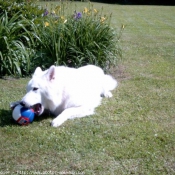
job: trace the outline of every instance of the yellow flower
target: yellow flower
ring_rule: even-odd
[[[105,17],[101,17],[100,23],[101,21],[102,23],[107,19]]]
[[[66,23],[67,22],[67,18],[66,20],[64,16],[61,16],[61,21],[62,19],[63,23]]]
[[[65,17],[63,16],[61,16],[61,20],[64,21],[65,21]]]
[[[83,11],[83,13],[87,13],[89,10],[85,7]]]
[[[52,14],[55,14],[55,10],[52,10]]]
[[[97,9],[94,9],[94,13],[98,13]]]
[[[61,5],[60,7],[59,5],[55,7],[55,10],[58,11],[61,9]]]
[[[44,23],[45,27],[49,26],[49,24],[50,23],[46,22]]]

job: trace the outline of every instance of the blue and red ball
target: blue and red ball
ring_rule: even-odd
[[[28,124],[33,122],[35,115],[35,113],[33,109],[31,108],[27,108],[20,105],[18,105],[13,109],[12,116],[13,118],[18,124],[23,125],[28,125]]]

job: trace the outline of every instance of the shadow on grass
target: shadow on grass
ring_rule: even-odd
[[[17,125],[19,124],[13,119],[12,114],[12,110],[9,109],[9,110],[0,109],[0,127],[10,126]],[[37,122],[41,122],[41,121],[46,119],[50,117],[53,118],[54,118],[54,116],[47,112],[46,112],[40,116],[35,116],[34,121]]]
[[[37,122],[41,122],[43,120],[50,118],[55,118],[55,116],[51,114],[49,113],[51,112],[44,111],[44,113],[40,116],[35,116],[35,117],[34,121]]]
[[[16,125],[16,124],[12,117],[12,112],[9,108],[9,110],[0,109],[0,127],[8,126],[15,125]]]

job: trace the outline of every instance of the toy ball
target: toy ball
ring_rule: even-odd
[[[23,125],[27,125],[32,122],[33,122],[35,114],[33,109],[24,107],[20,105],[18,105],[13,109],[12,116],[13,118],[18,124]]]

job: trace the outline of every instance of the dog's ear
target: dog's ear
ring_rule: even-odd
[[[54,79],[55,79],[55,66],[53,64],[49,69],[47,73],[47,76],[49,80],[50,81]]]
[[[38,66],[35,70],[34,74],[33,75],[33,76],[40,75],[42,73],[42,69],[39,67]]]

